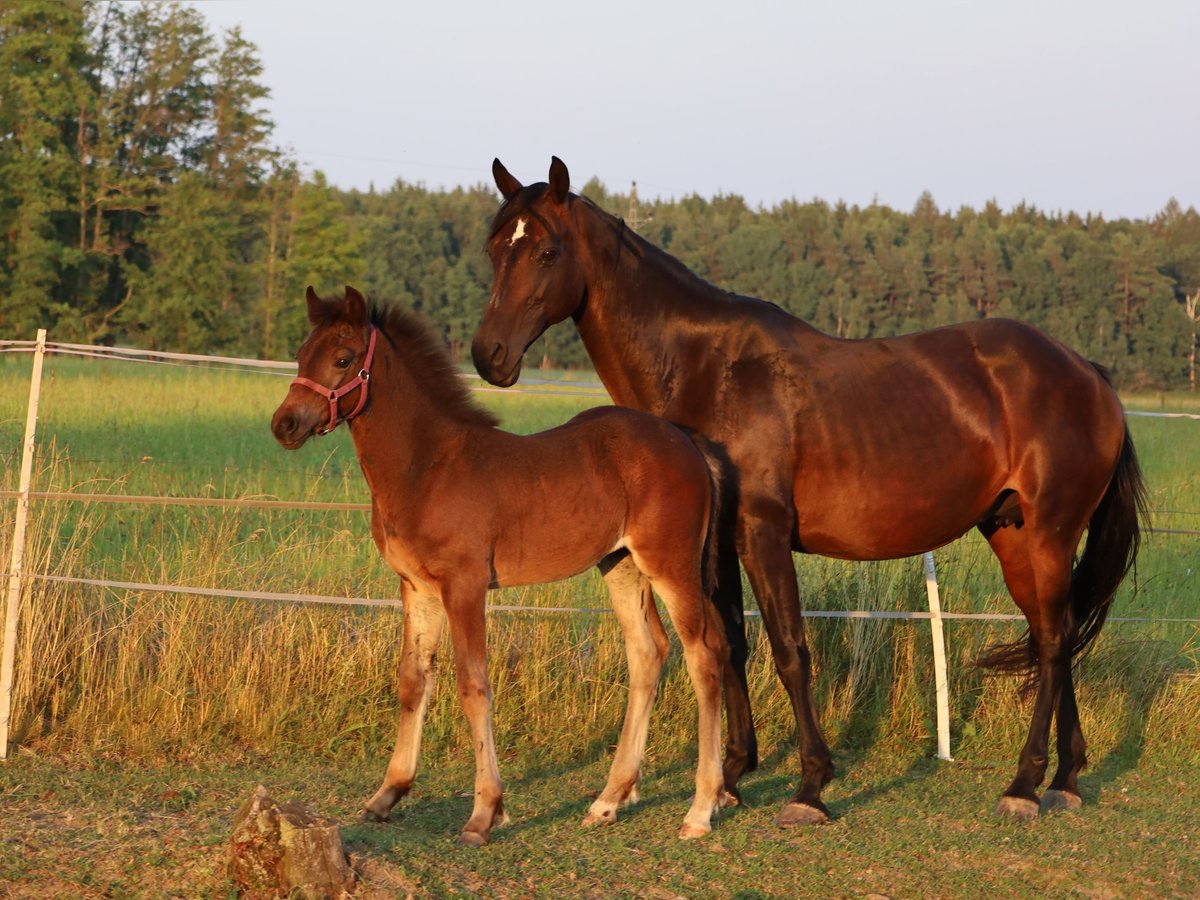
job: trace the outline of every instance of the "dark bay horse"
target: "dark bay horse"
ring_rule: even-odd
[[[1103,371],[1032,327],[1008,319],[978,321],[890,339],[844,340],[827,336],[768,302],[720,291],[591,203],[569,192],[568,168],[554,157],[547,182],[524,186],[496,160],[492,170],[503,199],[486,246],[494,268],[493,292],[471,348],[477,371],[492,384],[507,386],[518,380],[523,352],[548,326],[571,317],[603,383],[617,404],[654,413],[703,434],[724,451],[736,471],[733,526],[721,528],[717,600],[729,630],[731,662],[724,675],[729,739],[724,770],[727,790],[736,799],[736,780],[757,764],[757,748],[745,687],[746,652],[738,558],[744,565],[760,607],[776,665],[797,719],[803,766],[800,787],[776,820],[782,825],[824,821],[828,814],[819,796],[833,765],[810,696],[811,671],[791,553],[795,551],[859,561],[919,555],[978,527],[999,559],[1007,587],[1030,625],[1027,639],[993,649],[980,661],[1004,671],[1025,672],[1037,683],[1030,731],[997,812],[1022,819],[1037,816],[1052,719],[1057,716],[1057,767],[1041,807],[1078,807],[1077,775],[1086,761],[1072,678],[1072,660],[1096,638],[1118,585],[1136,557],[1145,491],[1120,402]],[[1073,557],[1086,529],[1089,536],[1077,565]]]
[[[723,624],[709,598],[716,522],[711,462],[684,432],[648,414],[612,407],[591,410],[550,431],[524,437],[502,432],[491,414],[473,402],[438,336],[413,315],[401,310],[370,313],[362,295],[348,286],[342,299],[323,301],[309,287],[306,301],[313,330],[298,352],[299,374],[272,419],[272,432],[290,450],[346,420],[372,497],[371,533],[382,555],[401,578],[404,624],[399,696],[401,712],[396,744],[382,785],[365,807],[368,820],[383,820],[414,783],[422,723],[432,688],[432,664],[444,623],[448,618],[460,700],[470,725],[476,760],[474,808],[461,839],[472,846],[487,843],[491,828],[507,820],[493,739],[485,640],[485,596],[489,588],[560,580],[600,563],[626,643],[630,681],[626,715],[607,784],[583,824],[609,824],[621,804],[634,801],[651,709],[669,644],[645,578],[665,604],[683,646],[686,666],[699,702],[699,754],[695,795],[679,836],[694,837],[710,832],[712,816],[721,799],[720,678],[728,656]]]

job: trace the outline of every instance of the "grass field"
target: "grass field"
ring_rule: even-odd
[[[962,895],[986,891],[1022,895],[1193,895],[1200,887],[1200,855],[1193,823],[1200,777],[1198,629],[1193,623],[1110,623],[1077,679],[1092,765],[1082,781],[1087,810],[1025,828],[989,818],[995,797],[1010,777],[1029,714],[1007,679],[983,679],[968,663],[983,645],[1020,634],[1016,625],[948,622],[954,764],[933,762],[933,704],[927,624],[905,622],[814,620],[809,624],[818,668],[816,697],[841,776],[826,792],[836,821],[812,832],[777,832],[769,822],[799,771],[787,706],[757,626],[750,678],[765,765],[745,780],[748,807],[723,814],[711,839],[683,847],[672,838],[690,793],[694,709],[677,654],[673,654],[655,713],[647,761],[645,802],[611,830],[579,832],[587,794],[601,787],[624,701],[622,643],[610,616],[496,613],[490,631],[498,748],[515,822],[482,854],[456,850],[450,842],[468,813],[471,770],[469,743],[445,665],[431,706],[419,786],[398,824],[343,829],[370,892],[395,893],[730,895]],[[395,673],[401,629],[397,612],[147,594],[38,582],[23,613],[14,727],[21,748],[0,771],[0,895],[224,894],[221,853],[233,811],[259,781],[283,799],[303,799],[348,822],[379,779],[395,725]],[[288,381],[267,375],[51,358],[47,364],[35,489],[129,494],[367,501],[346,429],[292,454],[275,445],[267,425]],[[35,507],[28,562],[36,572],[96,578],[349,596],[394,597],[396,580],[376,556],[362,513],[200,509],[47,502]],[[1130,418],[1159,528],[1200,529],[1200,421]],[[922,609],[925,601],[919,560],[856,565],[805,557],[796,564],[809,609]],[[1197,537],[1149,535],[1136,574],[1118,596],[1114,617],[1197,618]],[[969,535],[937,553],[944,610],[1013,612],[986,545]],[[15,487],[29,360],[0,357],[0,442],[6,490]],[[483,393],[511,430],[530,431],[556,425],[597,398]],[[497,592],[497,603],[604,608],[600,580],[589,574],[559,585]],[[1196,397],[1126,397],[1130,409],[1200,412]]]

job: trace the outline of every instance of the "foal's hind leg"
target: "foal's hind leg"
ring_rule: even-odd
[[[624,722],[606,786],[591,806],[583,822],[584,827],[616,822],[618,806],[638,801],[637,783],[647,738],[650,718],[662,668],[668,651],[668,640],[657,611],[648,582],[627,554],[604,574],[614,610],[624,636],[629,674],[629,694]]]
[[[1037,649],[1037,684],[1029,734],[1019,757],[1017,773],[1002,797],[997,808],[998,815],[1027,820],[1035,818],[1039,810],[1038,788],[1043,781],[1048,763],[1048,744],[1051,721],[1065,689],[1070,688],[1069,593],[1072,562],[1070,548],[1061,531],[1038,533],[1027,518],[1024,528],[1007,527],[996,531],[987,538],[1000,561],[1008,589],[1029,622],[1030,637]]]
[[[698,837],[711,832],[711,818],[721,804],[724,783],[720,755],[720,698],[722,669],[729,657],[723,625],[702,591],[696,566],[685,574],[676,576],[660,574],[654,578],[654,585],[668,610],[684,650],[685,662],[698,703],[698,757],[695,795],[680,832],[681,839]]]
[[[440,599],[435,596],[419,595],[404,582],[402,589],[404,623],[399,692],[400,718],[395,746],[382,785],[366,806],[362,817],[368,821],[385,821],[396,803],[409,792],[414,780],[418,762],[423,721],[433,685],[433,659],[439,642],[445,619]]]

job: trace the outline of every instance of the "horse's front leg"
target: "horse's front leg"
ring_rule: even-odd
[[[433,662],[445,619],[440,599],[433,595],[420,595],[406,580],[402,585],[404,626],[399,689],[400,718],[395,746],[382,785],[366,805],[363,816],[366,821],[386,821],[391,810],[411,789],[417,768],[423,722],[433,685]]]
[[[811,692],[812,666],[803,623],[790,539],[794,510],[775,499],[784,492],[743,495],[743,508],[753,510],[753,515],[744,513],[739,521],[738,549],[759,605],[772,650],[776,671],[789,696],[797,724],[801,747],[801,783],[793,798],[776,817],[776,824],[783,826],[817,824],[827,821],[829,813],[820,797],[821,790],[833,776],[832,757],[819,725]]]
[[[480,847],[488,842],[492,828],[507,823],[492,729],[492,692],[487,670],[485,607],[487,576],[482,579],[462,578],[444,589],[443,602],[450,623],[451,637],[454,648],[459,699],[470,726],[476,763],[474,803],[472,815],[464,827],[460,839],[463,844]]]

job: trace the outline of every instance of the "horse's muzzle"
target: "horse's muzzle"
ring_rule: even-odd
[[[478,375],[491,384],[500,387],[508,387],[516,383],[520,376],[523,354],[511,359],[506,343],[481,341],[478,337],[472,344],[472,359]]]

